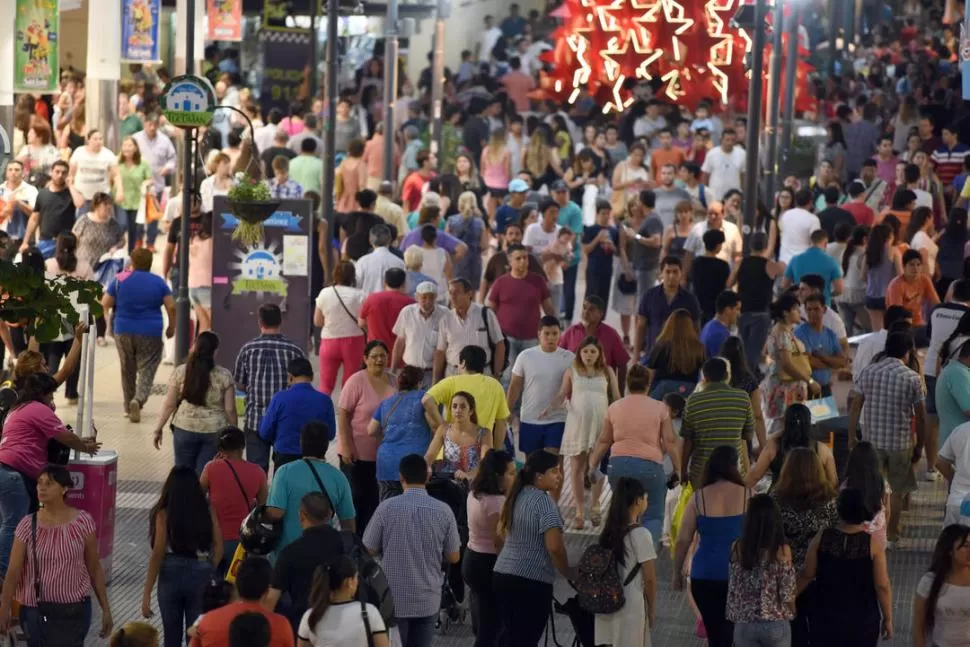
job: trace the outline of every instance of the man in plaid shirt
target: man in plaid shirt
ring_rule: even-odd
[[[295,181],[289,178],[289,160],[285,157],[281,155],[274,158],[272,162],[272,167],[274,174],[274,178],[267,183],[273,198],[278,200],[289,199],[299,199],[303,197],[303,187]]]
[[[882,470],[892,490],[887,535],[891,548],[900,537],[900,516],[905,495],[917,489],[915,466],[922,453],[925,435],[925,394],[919,374],[908,366],[911,356],[916,352],[912,336],[907,332],[893,332],[887,337],[884,356],[862,370],[857,385],[860,396],[853,400],[848,429],[850,447],[857,443],[856,435],[860,414],[862,418],[862,439],[871,443],[878,451]],[[916,438],[913,445],[914,425]]]
[[[282,316],[280,308],[274,304],[264,304],[259,308],[258,315],[260,335],[242,346],[236,358],[234,369],[234,378],[237,388],[245,392],[245,423],[247,461],[258,465],[268,472],[270,452],[270,445],[259,438],[258,430],[265,411],[274,395],[287,387],[288,381],[287,367],[291,359],[306,356],[302,348],[281,334]]]

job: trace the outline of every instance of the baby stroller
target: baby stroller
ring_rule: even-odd
[[[454,514],[457,523],[461,548],[460,552],[463,557],[468,538],[468,529],[466,505],[467,493],[467,483],[458,481],[445,474],[436,473],[427,484],[427,491],[430,496],[447,504]],[[465,586],[461,573],[461,559],[458,564],[443,563],[445,576],[443,582],[439,617],[434,627],[445,632],[451,624],[464,622],[468,610],[462,606],[465,595]]]

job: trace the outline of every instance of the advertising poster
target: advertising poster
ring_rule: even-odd
[[[299,97],[303,91],[312,49],[312,37],[309,31],[299,31],[264,29],[259,32],[263,57],[263,76],[260,97],[260,106],[264,113],[275,107],[282,109],[284,114],[288,114],[290,104]]]
[[[122,62],[137,63],[150,63],[160,61],[159,54],[159,34],[160,0],[123,0],[122,7],[122,49],[121,58]]]
[[[242,40],[242,0],[208,0],[208,41],[222,41],[237,42]]]
[[[16,12],[14,28],[16,37],[15,51],[14,92],[51,93],[57,91],[59,78],[59,0],[16,0]]]

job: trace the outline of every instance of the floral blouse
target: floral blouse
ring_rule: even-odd
[[[836,500],[832,499],[824,504],[805,510],[798,510],[786,503],[779,501],[780,508],[784,526],[786,540],[791,548],[794,567],[798,572],[803,568],[809,546],[812,540],[821,530],[834,526],[838,519]]]
[[[796,582],[795,566],[791,563],[771,562],[764,561],[753,569],[746,569],[732,556],[729,566],[729,576],[726,618],[735,623],[748,622],[788,621],[794,618],[794,606]]]

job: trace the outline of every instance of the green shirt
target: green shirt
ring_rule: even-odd
[[[130,166],[124,163],[119,163],[119,172],[121,177],[124,194],[124,200],[120,206],[124,209],[130,211],[137,211],[142,199],[141,187],[145,180],[151,180],[153,177],[151,169],[147,161],[143,160],[139,164]]]
[[[141,119],[136,114],[132,114],[119,121],[119,129],[121,138],[132,136],[143,129],[143,125]]]
[[[722,445],[731,445],[737,448],[739,457],[746,448],[742,439],[752,437],[754,430],[754,422],[750,399],[745,391],[722,384],[707,384],[701,391],[696,391],[687,398],[680,433],[683,439],[693,441],[690,459],[690,480],[696,490],[702,486],[703,473],[707,462],[714,449]]]
[[[289,171],[290,177],[302,187],[304,192],[313,191],[322,197],[323,191],[322,187],[323,165],[322,161],[317,155],[307,155],[301,154],[291,160],[289,164]]]
[[[970,368],[955,358],[949,361],[940,373],[936,381],[935,396],[935,401],[939,423],[939,441],[941,446],[956,427],[968,421],[966,412],[970,410]]]

